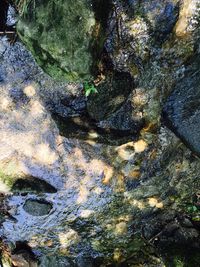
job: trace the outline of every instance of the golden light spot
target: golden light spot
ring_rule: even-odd
[[[123,215],[119,217],[118,220],[119,222],[123,221],[124,222],[128,222],[132,220],[132,216],[130,215]]]
[[[103,182],[104,184],[108,184],[113,176],[113,174],[114,172],[112,167],[105,167],[103,172],[104,174]]]
[[[123,255],[120,249],[118,248],[117,247],[114,251],[113,257],[114,261],[119,262],[122,260]]]
[[[92,140],[86,140],[85,143],[90,144],[88,145],[95,146],[96,144],[96,142]]]
[[[87,218],[95,212],[92,210],[82,210],[80,214],[80,217],[85,218]]]
[[[178,37],[184,37],[188,35],[188,26],[190,22],[190,20],[195,10],[195,2],[190,0],[185,0],[183,3],[182,7],[180,11],[179,18],[175,26],[175,32]]]
[[[5,97],[1,97],[0,100],[0,106],[2,109],[7,111],[9,109],[10,105],[9,99]]]
[[[30,111],[33,116],[37,116],[42,114],[44,112],[44,108],[39,101],[31,101],[30,106],[31,104]]]
[[[148,202],[151,207],[155,207],[156,206],[158,202],[156,198],[150,198],[149,197]]]
[[[79,195],[77,200],[77,204],[79,204],[83,203],[87,201],[87,196],[88,198],[89,193],[86,187],[82,185],[80,187]]]
[[[120,145],[122,146],[117,147],[116,150],[117,151],[123,148],[123,149],[130,148],[134,148],[134,142],[132,141],[127,143]]]
[[[114,171],[113,172],[113,167],[112,167],[106,163],[101,160],[97,159],[93,159],[90,163],[93,169],[92,170],[93,173],[101,174],[103,179],[103,183],[107,184],[107,182],[108,184],[113,175]]]
[[[141,201],[139,201],[134,199],[129,202],[129,203],[134,206],[140,209],[141,210],[145,208],[145,206],[143,202]]]
[[[149,202],[150,207],[155,207],[160,209],[163,208],[164,204],[163,206],[163,202],[159,202],[158,199],[157,199],[154,197],[148,199],[148,204]]]
[[[121,222],[117,224],[115,229],[115,233],[118,235],[122,235],[127,233],[127,224],[125,222]]]
[[[36,93],[35,89],[33,85],[28,85],[30,86],[26,86],[24,89],[24,93],[29,97],[33,97]]]
[[[80,240],[80,238],[77,232],[72,229],[71,228],[68,232],[60,233],[58,235],[59,240],[62,247],[66,248],[72,245],[73,244],[75,244],[79,242]]]
[[[156,207],[160,209],[164,207],[162,206],[164,206],[162,202],[158,202],[160,203],[157,203]]]
[[[144,90],[140,89],[136,89],[135,92],[135,94],[133,96],[132,101],[135,107],[136,106],[142,106],[146,104],[148,100],[147,96],[145,94]]]
[[[74,150],[74,156],[78,158],[84,157],[83,156],[83,154],[81,150],[82,149],[76,148]]]
[[[89,138],[93,139],[97,139],[98,137],[99,136],[97,132],[90,131],[88,135],[89,135]]]
[[[58,158],[58,156],[50,149],[49,144],[47,144],[43,143],[45,144],[40,144],[36,146],[34,155],[33,155],[35,159],[41,163],[46,164],[53,164]]]
[[[123,148],[119,149],[118,150],[118,154],[123,160],[127,160],[127,161],[131,159],[132,157],[133,159],[134,153],[135,152],[128,150],[127,150]]]
[[[142,130],[142,133],[149,132],[154,132],[156,130],[157,124],[153,122],[148,123]]]
[[[144,151],[147,147],[148,145],[145,141],[141,139],[141,140],[138,141],[134,143],[134,148],[136,153],[140,153]]]

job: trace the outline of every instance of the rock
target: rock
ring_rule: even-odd
[[[21,39],[26,45],[28,49],[32,52],[39,65],[50,75],[55,78],[63,78],[69,81],[78,81],[91,80],[97,71],[97,58],[102,50],[102,38],[104,38],[104,22],[107,12],[108,1],[96,1],[94,5],[92,1],[83,0],[69,1],[60,0],[55,3],[54,1],[32,2],[27,5],[27,10],[23,5],[27,4],[26,2],[18,7],[21,15],[17,24],[17,31]],[[13,1],[17,4],[18,4],[18,1]]]
[[[42,199],[27,199],[23,207],[25,211],[33,216],[43,216],[49,214],[52,208],[52,204],[51,204],[46,201]]]
[[[96,125],[100,128],[105,129],[112,131],[116,131],[116,134],[121,135],[127,135],[127,136],[131,134],[137,135],[137,134],[143,126],[144,124],[144,120],[141,115],[142,114],[137,114],[134,109],[133,105],[130,99],[130,97],[123,105],[123,106],[104,120],[99,121]]]
[[[26,192],[49,193],[53,193],[57,192],[56,188],[55,188],[46,182],[42,180],[35,177],[28,177],[24,178],[18,178],[13,184],[11,190],[13,192]]]
[[[75,265],[71,262],[69,261],[67,257],[48,256],[45,256],[40,258],[40,262],[39,267],[59,267],[63,266],[68,267],[75,267]]]
[[[200,141],[199,143],[200,135],[200,130],[199,126],[200,120],[200,109],[199,107],[200,91],[199,64],[200,60],[198,55],[195,60],[196,62],[191,66],[189,66],[184,78],[179,81],[175,86],[173,93],[169,97],[164,107],[163,111],[163,115],[164,121],[168,127],[174,131],[178,137],[180,137],[184,143],[190,147],[196,154],[200,156]]]
[[[20,253],[11,255],[11,258],[13,266],[20,267],[38,267],[38,266],[37,262],[30,258],[29,254],[25,252],[26,253]]]
[[[150,58],[150,54],[154,53],[155,48],[166,40],[173,29],[179,14],[179,1],[177,0],[172,2],[160,0],[155,2],[155,1],[131,1],[126,2],[119,0],[113,2],[114,7],[109,18],[109,27],[108,32],[110,33],[105,43],[105,47],[115,69],[119,71],[128,71],[136,76],[148,62]]]
[[[134,82],[132,77],[128,73],[114,72],[114,73],[108,76],[106,80],[101,83],[100,84],[97,88],[98,94],[92,95],[89,98],[87,102],[87,110],[91,118],[95,120],[95,121],[99,121],[104,119],[106,118],[122,106],[122,105],[126,100],[131,91],[133,90],[134,86]]]
[[[159,122],[160,110],[159,106],[180,75],[184,75],[185,59],[177,47],[183,46],[181,42],[176,47],[168,35],[165,45],[156,48],[149,62],[141,49],[138,53],[142,58],[141,62],[144,72],[134,84],[139,87],[126,95],[126,99],[113,109],[113,114],[106,110],[105,117],[94,123],[105,121],[120,110],[128,111],[122,107],[129,102],[129,108],[134,106],[134,111],[142,118],[150,113],[148,124],[134,142],[129,143],[122,147],[105,145],[98,142],[95,132],[90,133],[94,141],[62,136],[51,116],[56,105],[61,115],[74,116],[83,116],[84,104],[80,98],[75,105],[70,104],[74,97],[80,96],[79,86],[69,85],[53,81],[38,68],[33,59],[21,43],[17,42],[10,47],[5,38],[1,38],[0,74],[2,78],[0,86],[0,163],[6,173],[5,180],[9,181],[9,177],[22,177],[21,175],[36,177],[52,185],[57,190],[54,194],[33,192],[22,194],[14,192],[5,196],[6,216],[1,220],[0,235],[2,242],[16,247],[19,241],[24,241],[39,258],[41,266],[71,266],[75,265],[114,266],[176,266],[175,261],[180,254],[187,257],[181,257],[181,264],[187,266],[198,266],[199,243],[199,228],[187,227],[180,223],[179,218],[180,213],[190,219],[187,209],[187,203],[191,203],[200,188],[199,177],[200,161],[165,127],[161,128]],[[134,1],[136,4],[140,2],[144,5],[151,5],[153,1]],[[152,126],[151,118],[156,119],[157,124]],[[131,179],[137,179],[136,183],[127,183]],[[186,258],[193,259],[193,264],[189,264]],[[126,73],[133,81],[132,77],[126,70],[120,74]],[[145,23],[140,24],[141,19],[136,24],[143,27]],[[149,41],[149,51],[153,47]],[[192,251],[195,246],[198,253]],[[167,255],[171,261],[168,265]],[[104,97],[102,104],[106,102]]]
[[[90,116],[94,121],[98,129],[103,132],[104,130],[111,133],[115,133],[114,135],[128,136],[132,134],[136,135],[142,127],[144,123],[143,119],[134,109],[134,105],[131,100],[132,98],[132,94],[130,94],[134,87],[134,81],[129,73],[117,72],[112,73],[109,77],[98,86],[97,87],[98,93],[90,96],[87,102],[87,110]]]

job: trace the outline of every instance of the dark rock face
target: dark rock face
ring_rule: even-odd
[[[108,78],[97,87],[98,93],[97,95],[93,95],[88,99],[87,106],[87,110],[91,118],[95,120],[95,121],[99,121],[104,119],[106,118],[122,106],[122,105],[126,100],[128,96],[133,89],[134,87],[134,83],[132,77],[127,73],[114,72],[116,73],[111,74]]]
[[[1,0],[0,17],[0,31],[4,31],[6,27],[7,16],[8,8],[9,6],[7,1],[5,0]]]
[[[137,134],[144,124],[144,120],[141,117],[134,114],[134,107],[133,107],[130,99],[128,99],[124,105],[114,113],[106,119],[101,121],[97,124],[99,128],[114,130],[118,131],[120,134],[120,131],[125,133],[128,134],[132,133],[133,134]]]
[[[103,82],[97,87],[98,93],[94,95],[90,96],[87,102],[87,110],[91,118],[96,122],[96,126],[100,129],[110,131],[110,132],[115,131],[120,135],[137,134],[143,125],[143,119],[134,113],[134,107],[129,96],[133,90],[134,86],[134,81],[129,73],[121,72],[114,72]]]
[[[109,35],[105,43],[105,47],[111,59],[115,69],[120,70],[118,71],[125,70],[131,72],[133,75],[137,73],[137,69],[141,69],[149,60],[150,53],[153,53],[153,47],[159,45],[165,41],[172,30],[178,18],[179,12],[179,1],[165,1],[161,0],[157,1],[129,1],[126,4],[125,1],[118,0],[113,2],[114,7],[109,19],[109,30],[108,28]]]
[[[18,179],[13,183],[12,188],[11,190],[14,192],[26,192],[49,193],[54,193],[58,191],[52,186],[46,182],[42,180],[35,177],[28,177],[26,178]]]
[[[168,99],[164,107],[163,114],[164,120],[167,125],[182,139],[184,143],[190,147],[192,151],[193,151],[200,156],[200,121],[200,87],[199,64],[199,56],[194,65],[188,70],[184,78],[177,83],[173,92]]]

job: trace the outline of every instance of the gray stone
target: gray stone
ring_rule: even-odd
[[[25,211],[33,216],[43,216],[49,214],[49,213],[52,208],[52,204],[49,203],[42,199],[27,199],[23,207],[23,208]]]
[[[190,147],[193,152],[200,156],[200,126],[200,87],[199,64],[199,55],[195,60],[196,61],[193,65],[188,67],[188,69],[185,74],[185,77],[180,80],[175,86],[173,93],[169,97],[164,107],[163,112],[164,121],[168,127],[174,131],[182,140],[186,145]]]

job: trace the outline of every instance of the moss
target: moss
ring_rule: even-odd
[[[0,180],[9,187],[13,187],[12,186],[15,180],[15,177],[11,175],[6,174],[1,168],[0,170]]]
[[[92,5],[92,1],[82,0],[71,0],[67,1],[63,0],[50,1],[46,0],[44,1],[35,0],[26,6],[26,11],[20,10],[22,14],[17,25],[17,30],[21,39],[32,53],[40,66],[52,77],[66,79],[70,81],[82,81],[92,79],[97,69],[97,57],[101,52],[103,40],[103,27],[100,18],[98,17],[94,8],[99,9],[100,1],[94,6]],[[105,10],[108,5],[104,5]]]

